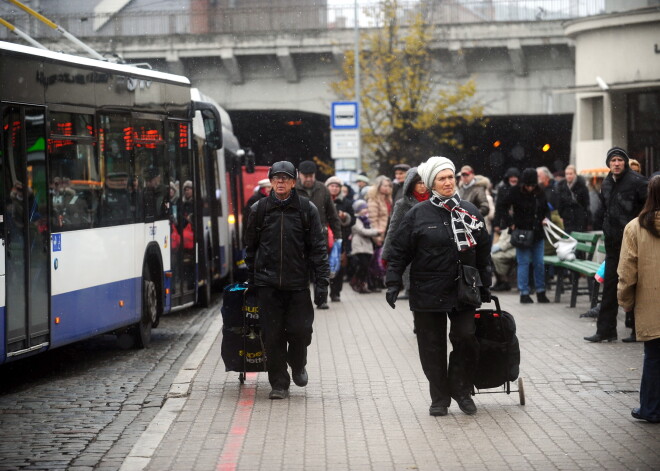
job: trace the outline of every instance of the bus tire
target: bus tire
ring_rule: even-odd
[[[158,320],[158,299],[157,286],[156,282],[152,280],[152,275],[147,265],[143,268],[142,285],[142,309],[140,321],[134,327],[134,332],[135,344],[137,348],[147,348],[151,340],[152,327]]]

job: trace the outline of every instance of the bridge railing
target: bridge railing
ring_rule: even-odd
[[[269,5],[258,7],[216,7],[206,4],[205,8],[186,11],[122,11],[113,15],[107,14],[81,13],[74,15],[62,15],[44,10],[44,14],[79,38],[123,36],[155,36],[193,34],[233,34],[237,35],[353,28],[355,24],[354,5],[350,0],[344,5],[331,5],[324,8],[308,5],[295,5],[293,0],[290,6]],[[544,21],[576,18],[603,13],[605,0],[492,0],[488,1],[464,0],[445,1],[433,0],[400,3],[399,17],[403,25],[420,11],[428,23],[437,25],[471,23]],[[55,37],[59,34],[23,12],[5,12],[0,16],[35,38],[48,38]],[[378,5],[373,1],[365,4],[365,0],[361,0],[358,15],[359,26],[365,28],[378,26]],[[0,39],[10,38],[11,33],[3,28],[0,32]]]

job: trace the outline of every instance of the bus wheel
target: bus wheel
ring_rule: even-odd
[[[142,279],[142,311],[139,323],[135,326],[134,333],[137,348],[146,348],[150,345],[152,327],[158,319],[158,300],[156,284],[151,278],[151,274],[148,268],[145,266]]]

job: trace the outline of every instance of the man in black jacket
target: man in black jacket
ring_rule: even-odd
[[[602,302],[598,317],[596,334],[583,338],[589,342],[612,341],[617,340],[617,318],[618,310],[617,289],[618,279],[617,270],[625,225],[638,215],[646,201],[648,180],[643,176],[629,169],[629,157],[624,149],[615,146],[607,152],[606,163],[610,170],[602,185],[600,195],[601,203],[601,209],[595,216],[594,220],[602,220],[606,252]]]
[[[294,188],[296,181],[296,170],[291,162],[281,161],[273,164],[269,172],[269,178],[273,188],[269,197],[260,200],[252,206],[246,230],[246,262],[249,274],[248,283],[258,289],[259,305],[262,311],[261,324],[264,331],[269,381],[272,388],[269,399],[283,399],[287,397],[291,378],[287,370],[287,362],[291,366],[294,383],[302,388],[308,383],[308,377],[306,369],[307,349],[311,342],[314,311],[309,289],[311,266],[315,276],[314,303],[318,306],[327,302],[329,271],[326,241],[321,226],[318,210],[312,202],[298,195]]]

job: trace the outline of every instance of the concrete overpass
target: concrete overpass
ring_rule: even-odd
[[[131,62],[150,62],[155,68],[185,75],[228,109],[291,109],[328,115],[330,102],[336,100],[329,88],[329,83],[338,79],[344,51],[353,48],[354,34],[352,29],[324,29],[317,30],[264,32],[238,35],[233,33],[181,34],[140,36],[89,37],[83,39],[95,49],[105,54],[116,54]],[[434,57],[434,70],[440,81],[476,79],[479,97],[486,105],[486,115],[544,115],[573,113],[575,108],[574,96],[553,94],[553,90],[573,86],[575,79],[573,42],[565,36],[561,21],[528,21],[439,25],[435,27],[431,46]],[[60,40],[46,39],[44,43],[54,49],[70,51],[72,46]]]

